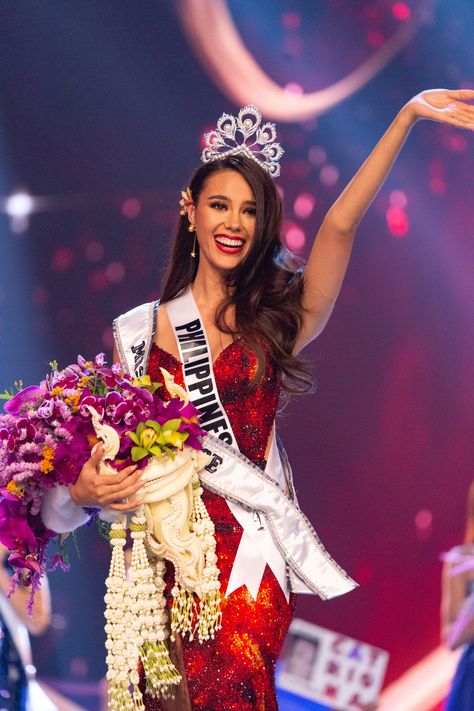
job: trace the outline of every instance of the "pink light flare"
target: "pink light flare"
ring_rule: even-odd
[[[441,196],[445,194],[447,190],[447,185],[445,177],[445,166],[440,160],[432,160],[429,165],[429,189],[434,195]]]
[[[389,230],[394,237],[399,238],[405,237],[409,229],[409,221],[408,216],[403,209],[396,207],[389,207],[386,213],[386,220]]]
[[[299,13],[290,11],[283,13],[282,18],[282,26],[286,29],[293,29],[295,30],[299,28],[301,24],[301,16]]]
[[[69,247],[64,246],[57,248],[53,254],[51,261],[51,270],[58,272],[64,272],[68,270],[72,265],[74,259],[74,255],[72,251]]]
[[[416,513],[414,521],[417,535],[420,540],[426,540],[430,537],[432,533],[433,515],[431,511],[427,509],[422,509]]]
[[[323,166],[320,172],[320,182],[327,187],[332,187],[337,184],[339,177],[339,169],[335,166],[331,164],[328,164]]]
[[[293,222],[287,221],[284,225],[284,241],[289,250],[295,252],[300,252],[304,247],[306,239],[303,229]]]
[[[395,190],[390,193],[389,199],[391,206],[402,210],[406,207],[408,202],[406,194],[400,190]]]
[[[309,217],[312,213],[314,209],[315,205],[315,199],[313,195],[309,193],[300,193],[295,200],[293,209],[296,216],[301,219],[305,219]]]
[[[327,158],[327,154],[325,149],[319,146],[315,145],[310,148],[308,152],[308,159],[311,164],[318,167],[324,165]]]
[[[118,283],[124,279],[125,273],[125,267],[123,263],[116,261],[112,261],[107,267],[105,271],[105,275],[110,283]]]
[[[93,262],[97,262],[101,260],[104,255],[104,245],[96,240],[91,240],[85,248],[85,255],[87,260]]]
[[[394,2],[392,5],[392,13],[395,19],[402,21],[406,21],[410,19],[411,15],[411,10],[408,4],[404,2]]]
[[[378,30],[371,30],[367,32],[366,38],[368,45],[374,48],[380,48],[385,42],[385,38],[383,34]]]
[[[140,213],[142,208],[141,203],[137,198],[130,197],[123,201],[121,207],[121,211],[123,216],[128,219],[135,219]]]

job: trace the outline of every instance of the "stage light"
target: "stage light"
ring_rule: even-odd
[[[5,211],[11,218],[24,218],[30,215],[34,208],[34,200],[27,192],[19,192],[12,195],[6,200]]]
[[[20,191],[6,198],[4,205],[4,211],[10,216],[10,227],[13,232],[17,234],[21,234],[27,230],[29,225],[29,217],[33,211],[35,206],[34,199],[27,193],[23,191]]]

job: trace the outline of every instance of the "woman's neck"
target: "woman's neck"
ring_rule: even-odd
[[[222,276],[214,271],[203,268],[200,265],[193,283],[192,288],[193,295],[195,300],[198,305],[205,304],[206,308],[209,312],[214,312],[227,294],[228,290],[226,283]]]

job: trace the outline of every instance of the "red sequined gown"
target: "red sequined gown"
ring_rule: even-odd
[[[272,711],[278,709],[274,683],[275,665],[291,620],[294,607],[294,595],[288,603],[272,571],[267,565],[257,597],[254,601],[244,585],[222,601],[222,628],[216,635],[215,639],[201,644],[197,641],[183,640],[183,655],[190,698],[193,711]],[[214,373],[221,401],[227,413],[241,452],[255,464],[264,468],[266,447],[275,416],[279,394],[274,368],[267,361],[265,376],[258,388],[247,394],[246,387],[256,369],[256,356],[238,339],[229,345],[219,356],[214,364]],[[222,594],[224,595],[243,530],[222,497],[204,489],[203,500],[214,523]],[[163,382],[159,366],[163,367],[173,374],[177,383],[184,385],[181,364],[175,357],[154,345],[151,352],[148,372],[154,381]],[[161,709],[160,702],[145,695],[146,711],[157,711]]]

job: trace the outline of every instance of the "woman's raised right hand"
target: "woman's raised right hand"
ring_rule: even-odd
[[[103,447],[99,444],[89,459],[84,465],[75,484],[71,485],[69,489],[72,500],[80,506],[94,506],[121,511],[134,510],[142,503],[141,499],[135,497],[136,493],[143,485],[141,478],[142,471],[135,465],[128,466],[115,475],[100,474],[98,468],[103,456]]]

